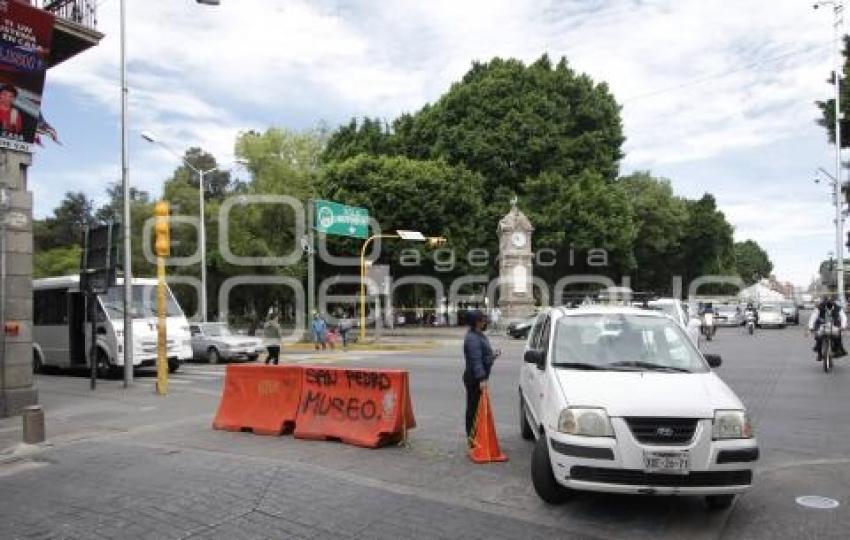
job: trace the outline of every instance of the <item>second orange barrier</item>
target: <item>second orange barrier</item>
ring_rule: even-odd
[[[408,372],[400,370],[383,370],[316,367],[304,367],[301,385],[301,394],[294,436],[304,439],[337,439],[350,444],[373,448],[398,442],[405,438],[407,430],[416,426],[410,396]]]

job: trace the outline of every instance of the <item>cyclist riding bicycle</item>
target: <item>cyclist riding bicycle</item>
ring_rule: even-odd
[[[823,324],[829,320],[831,320],[834,326],[842,330],[847,329],[848,321],[847,317],[842,307],[835,302],[833,298],[825,296],[809,318],[808,329],[815,333],[815,344],[813,350],[818,354],[816,361],[822,361],[822,354],[821,343],[824,337],[817,332]],[[834,357],[841,357],[846,355],[847,353],[843,346],[841,335],[839,334],[835,339],[833,345]]]

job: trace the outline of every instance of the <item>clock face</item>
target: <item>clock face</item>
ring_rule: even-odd
[[[526,242],[526,235],[521,232],[516,232],[512,234],[511,240],[513,245],[518,248],[525,246]]]

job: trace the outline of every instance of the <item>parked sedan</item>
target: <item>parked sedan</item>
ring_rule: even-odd
[[[779,305],[767,304],[758,308],[758,325],[760,328],[765,327],[770,327],[785,328],[786,324],[786,318],[781,310]]]
[[[539,317],[525,351],[519,384],[520,435],[529,440],[536,440],[531,457],[531,481],[536,492],[546,503],[560,503],[577,490],[644,495],[704,495],[709,508],[728,508],[736,494],[749,490],[759,450],[746,409],[738,397],[712,370],[722,364],[719,355],[702,355],[680,325],[658,312],[619,307],[592,307],[569,310],[557,308]]]
[[[226,323],[200,323],[190,325],[193,358],[197,360],[205,359],[214,364],[222,360],[256,360],[263,346],[259,339],[246,336],[241,336],[233,332]]]
[[[516,339],[526,339],[533,324],[537,317],[535,316],[529,318],[509,323],[507,327],[507,334]]]

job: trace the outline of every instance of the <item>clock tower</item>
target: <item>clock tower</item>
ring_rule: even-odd
[[[513,197],[511,211],[500,220],[498,227],[499,243],[500,297],[498,303],[504,321],[528,317],[534,313],[534,301],[532,281],[533,271],[533,256],[531,246],[531,234],[534,229],[529,220],[517,207],[517,198]]]

